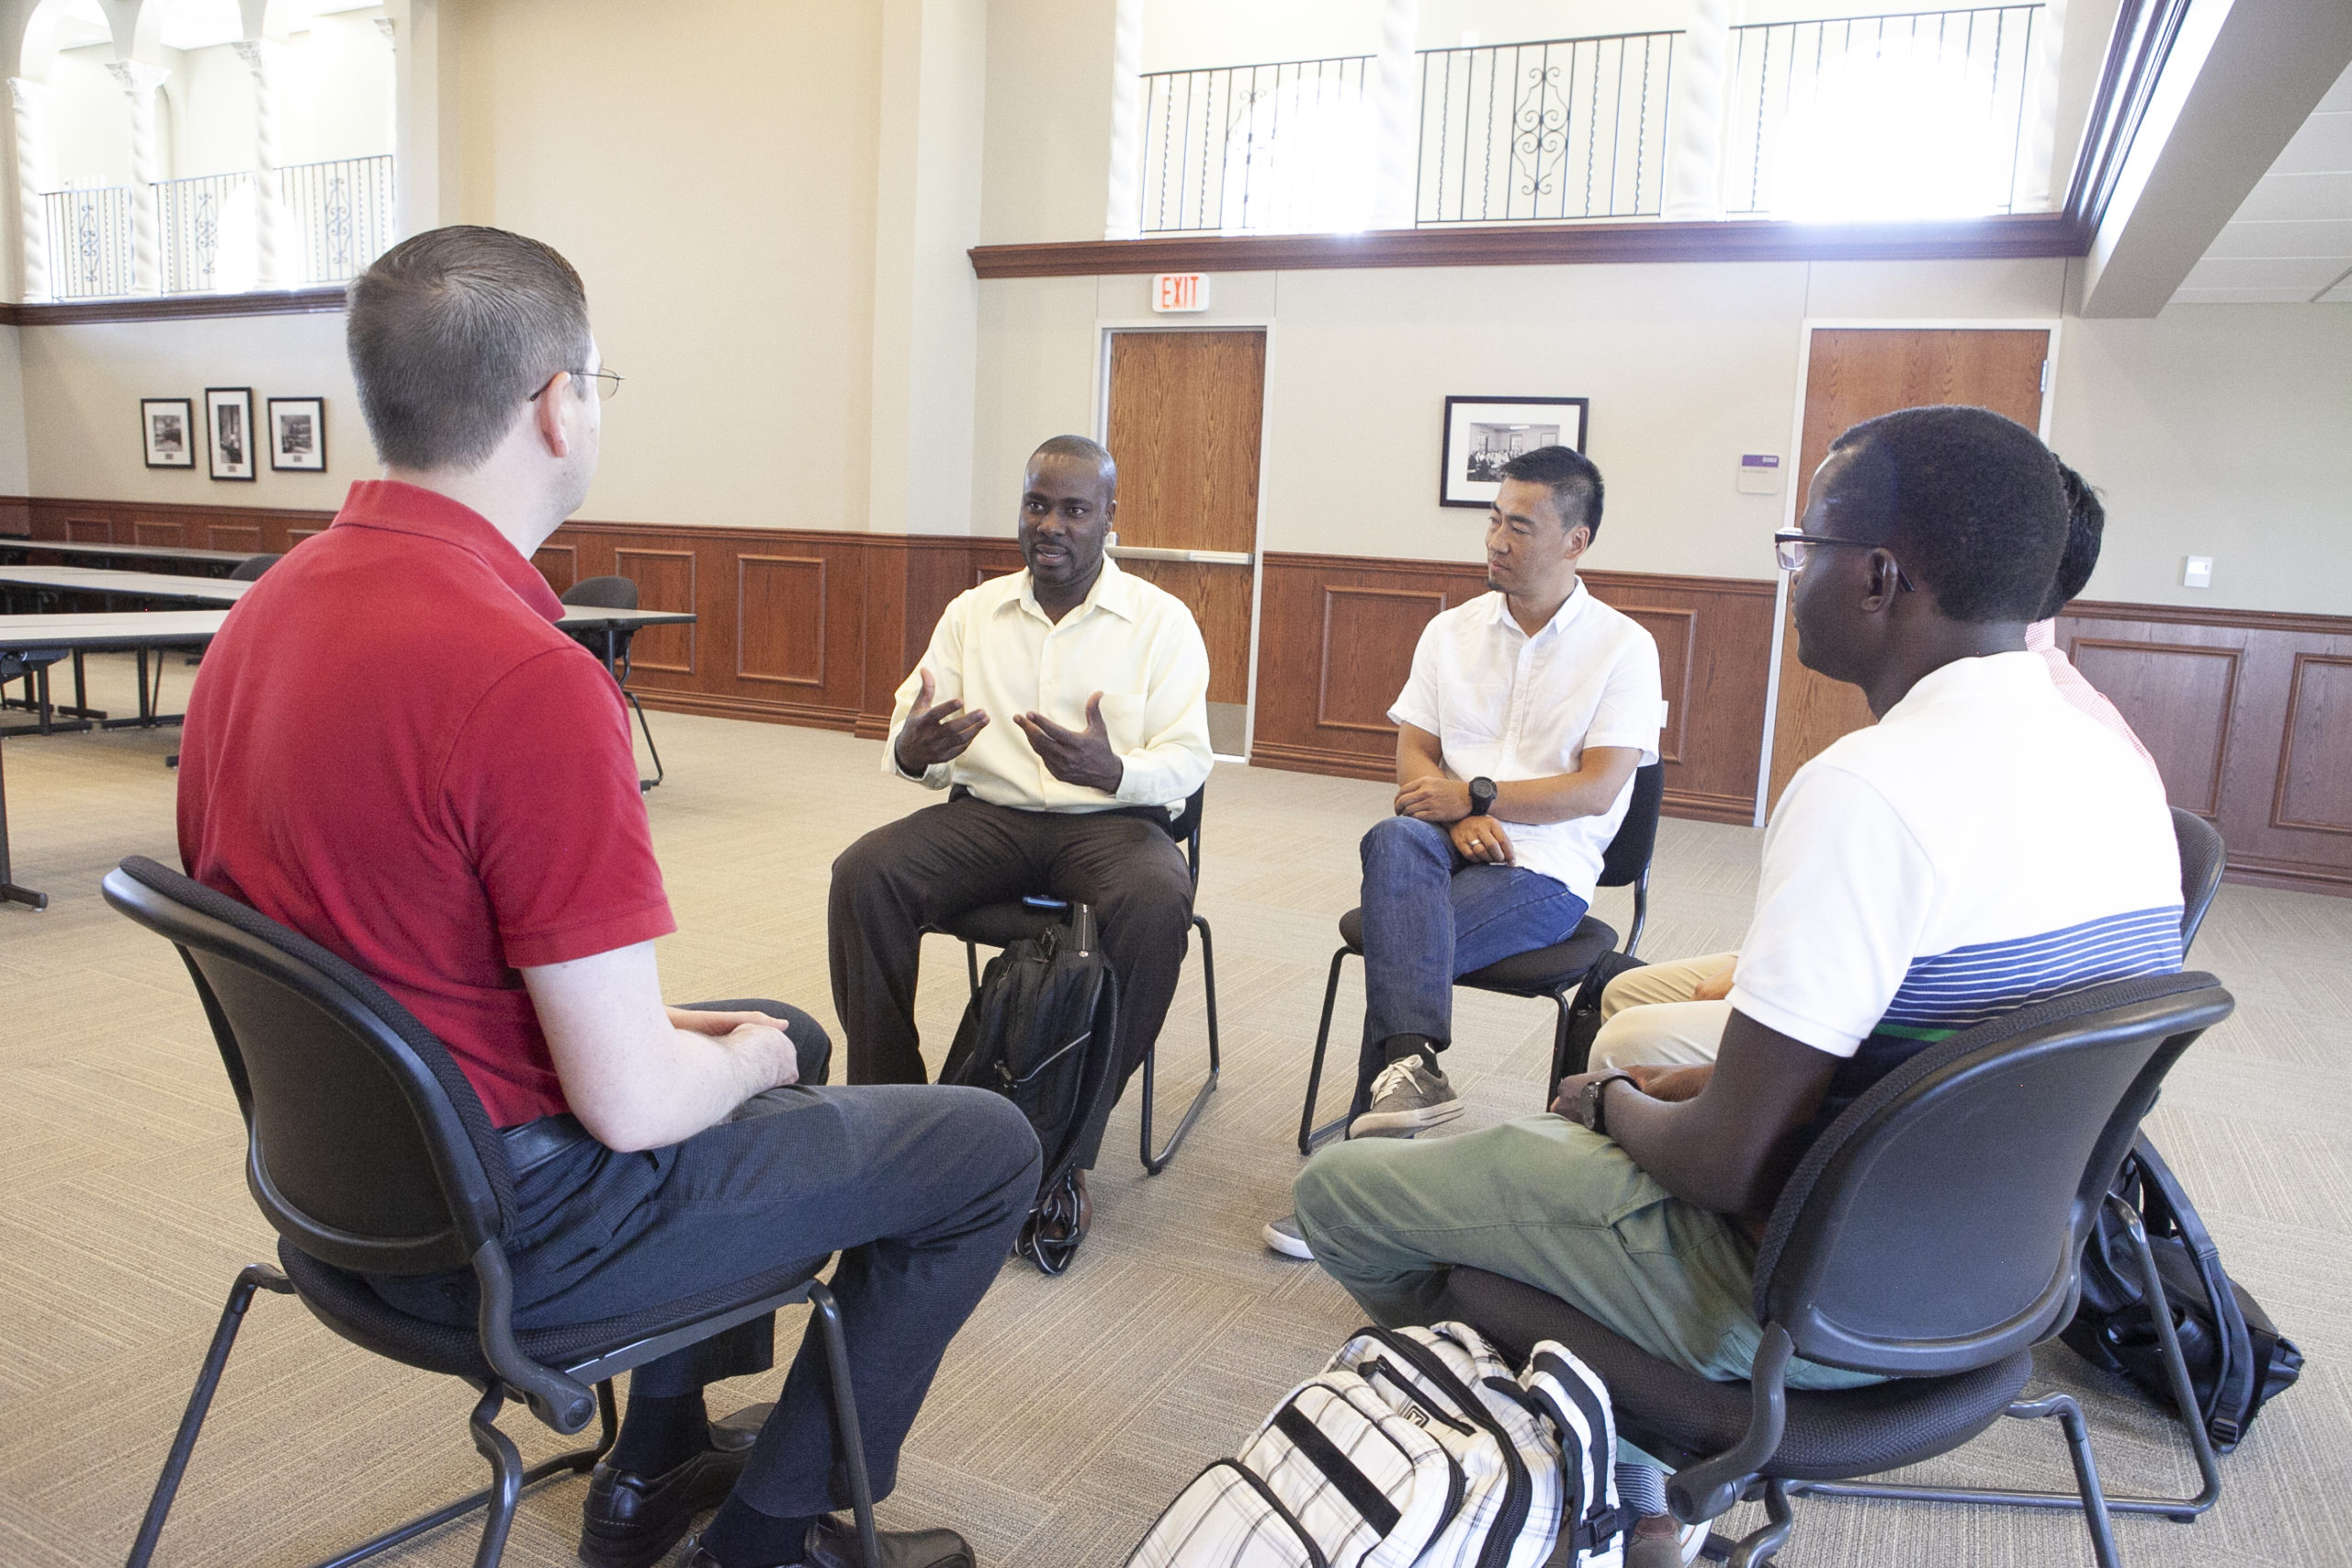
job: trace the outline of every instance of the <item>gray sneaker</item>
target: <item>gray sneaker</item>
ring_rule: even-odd
[[[1417,1054],[1388,1065],[1373,1082],[1370,1107],[1349,1125],[1348,1137],[1407,1137],[1460,1117],[1464,1108],[1444,1075]]]
[[[1261,1232],[1266,1246],[1274,1252],[1292,1258],[1311,1261],[1313,1258],[1311,1247],[1304,1236],[1295,1215],[1291,1213],[1266,1224]]]

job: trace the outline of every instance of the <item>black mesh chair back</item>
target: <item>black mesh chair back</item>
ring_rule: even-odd
[[[512,1179],[503,1148],[475,1093],[440,1042],[371,979],[329,950],[189,878],[144,857],[133,857],[104,879],[105,897],[118,910],[175,943],[188,965],[248,1128],[248,1185],[267,1220],[288,1242],[311,1258],[355,1273],[413,1275],[466,1269],[484,1243],[503,1236],[513,1212]]]
[[[1635,771],[1633,793],[1625,817],[1605,852],[1598,886],[1613,887],[1635,884],[1645,878],[1653,858],[1661,812],[1663,787],[1663,761],[1644,765]]]
[[[1923,1051],[1874,1085],[1817,1139],[1782,1190],[1756,1263],[1754,1303],[1759,1321],[1785,1329],[1796,1354],[1815,1361],[1896,1377],[1939,1377],[1992,1362],[2049,1337],[2073,1315],[2081,1248],[2165,1071],[2203,1030],[2230,1013],[2232,998],[2208,974],[2186,973],[2113,982],[2006,1015]]]
[[[280,554],[265,553],[252,556],[238,564],[230,573],[230,580],[239,581],[257,581],[274,564],[282,558]]]
[[[2181,928],[2182,948],[2184,958],[2195,939],[2220,885],[2226,863],[2226,847],[2218,830],[2203,818],[2177,806],[2170,810],[2179,854],[2184,908]]]

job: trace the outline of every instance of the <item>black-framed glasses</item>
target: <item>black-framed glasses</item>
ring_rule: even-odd
[[[616,395],[624,378],[618,374],[605,369],[593,370],[573,369],[565,373],[574,378],[591,380],[594,383],[601,400],[609,400]],[[537,400],[552,383],[551,376],[549,380],[526,400]]]
[[[1772,536],[1779,569],[1793,573],[1802,570],[1807,549],[1816,547],[1836,547],[1883,548],[1879,545],[1865,541],[1832,537],[1792,529],[1777,531]],[[1896,578],[1900,589],[1906,592],[1915,591],[1915,586],[1896,561]]]

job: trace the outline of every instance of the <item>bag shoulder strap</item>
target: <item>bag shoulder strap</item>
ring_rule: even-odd
[[[2142,1173],[2142,1209],[2152,1233],[2155,1228],[2154,1210],[2161,1209],[2169,1229],[2177,1233],[2194,1263],[2217,1327],[2219,1360],[2211,1397],[2202,1414],[2216,1442],[2233,1445],[2243,1434],[2242,1415],[2248,1409],[2256,1374],[2250,1335],[2233,1286],[2221,1262],[2217,1247],[2175,1174],[2143,1133],[2137,1140],[2132,1156]]]

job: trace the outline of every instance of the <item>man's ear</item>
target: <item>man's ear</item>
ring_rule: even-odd
[[[1877,610],[1891,605],[1900,593],[1900,569],[1893,555],[1883,549],[1872,549],[1867,557],[1868,573],[1867,582],[1868,595],[1867,608]]]
[[[1114,495],[1105,501],[1102,511],[1106,524],[1115,523],[1117,505],[1116,497]]]
[[[564,418],[566,400],[573,396],[573,378],[570,372],[558,372],[550,378],[532,404],[539,437],[552,457],[561,458],[569,455],[570,438]]]
[[[1592,530],[1589,525],[1580,523],[1568,530],[1568,537],[1564,552],[1566,558],[1572,560],[1579,558],[1589,547],[1592,538]]]

